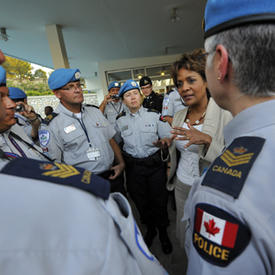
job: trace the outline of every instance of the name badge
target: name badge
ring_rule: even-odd
[[[87,155],[88,159],[92,161],[95,161],[100,157],[101,153],[100,155],[100,150],[97,148],[91,147],[93,148],[89,148],[87,151]]]
[[[76,128],[74,124],[70,125],[64,128],[65,133],[67,133],[67,134],[75,130],[76,130]]]

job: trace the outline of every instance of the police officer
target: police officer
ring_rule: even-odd
[[[190,219],[191,223],[188,232],[188,249],[189,259],[188,274],[258,274],[275,274],[275,256],[274,249],[275,245],[274,194],[275,187],[274,182],[275,175],[274,164],[275,140],[274,142],[275,123],[275,2],[271,0],[254,1],[248,0],[232,0],[222,1],[208,0],[205,11],[205,48],[208,53],[206,71],[208,86],[212,96],[219,106],[231,112],[234,118],[225,128],[224,132],[226,147],[223,153],[212,164],[202,179],[192,190],[189,196],[185,211],[190,213],[184,218]]]
[[[27,101],[27,97],[26,93],[22,90],[18,88],[14,87],[9,87],[9,96],[16,104],[16,111],[15,116],[17,120],[17,123],[23,127],[26,133],[29,137],[29,138],[34,140],[34,141],[38,139],[38,129],[41,123],[40,116],[36,114],[32,106],[28,105]]]
[[[83,93],[80,82],[80,71],[77,69],[66,69],[62,68],[54,71],[49,78],[48,82],[49,86],[60,101],[60,103],[55,111],[41,125],[39,136],[41,146],[49,156],[57,161],[84,168],[111,180],[111,185],[112,191],[117,191],[125,193],[123,186],[123,178],[121,174],[125,165],[119,147],[113,138],[115,134],[115,130],[97,107],[83,104]],[[117,162],[113,166],[114,156]]]
[[[109,84],[108,89],[108,94],[105,96],[103,101],[99,107],[99,108],[110,123],[111,125],[115,126],[116,118],[124,109],[125,105],[122,102],[118,95],[119,90],[121,86],[119,82],[118,81],[114,81]]]
[[[152,86],[152,80],[147,76],[145,76],[141,78],[139,84],[142,92],[145,97],[142,104],[144,108],[154,109],[158,111],[159,112],[161,112],[162,108],[163,96],[154,92]]]
[[[168,122],[171,126],[172,124],[173,118],[176,112],[177,112],[185,108],[186,107],[181,97],[176,89],[172,89],[165,94],[162,106],[162,116],[163,120]]]
[[[34,144],[33,140],[29,138],[24,130],[23,126],[16,123],[15,112],[16,104],[9,97],[9,88],[5,86],[6,84],[6,72],[4,68],[0,66],[0,80],[1,78],[0,86],[0,90],[2,94],[2,104],[5,109],[5,116],[0,126],[0,147],[8,158],[12,159],[20,157],[37,159],[41,160],[45,160],[48,158],[43,153],[40,147]]]
[[[118,193],[109,194],[109,182],[97,176],[86,170],[67,165],[20,158],[9,162],[0,148],[0,215],[1,219],[0,236],[0,242],[1,252],[0,256],[1,274],[6,275],[32,274],[39,275],[47,274],[58,275],[77,274],[81,275],[88,274],[119,274],[126,275],[131,274],[146,275],[157,274],[162,275],[167,274],[157,260],[149,251],[134,220],[130,207],[126,199]],[[2,106],[2,92],[0,88],[0,127],[5,117],[5,110]],[[0,50],[0,61],[3,56]],[[2,78],[0,73],[0,83]]]
[[[128,109],[120,114],[117,118],[116,124],[117,136],[123,140],[123,153],[126,164],[126,182],[128,191],[138,209],[142,222],[146,224],[147,230],[145,241],[149,247],[152,245],[153,240],[157,233],[156,228],[159,230],[159,237],[162,247],[164,253],[169,254],[172,250],[172,246],[167,234],[168,219],[167,208],[167,197],[168,193],[165,186],[166,174],[166,164],[162,161],[161,152],[166,153],[158,149],[153,143],[160,137],[170,136],[170,128],[167,123],[160,121],[160,114],[155,110],[145,108],[141,106],[141,94],[137,82],[128,79],[120,89],[119,94]]]

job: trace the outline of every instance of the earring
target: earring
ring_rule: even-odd
[[[221,76],[219,76],[218,75],[217,80],[221,80]]]

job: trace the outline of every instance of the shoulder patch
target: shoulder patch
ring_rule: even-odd
[[[251,233],[248,227],[240,221],[227,212],[212,205],[206,204],[197,204],[195,210],[195,215],[192,241],[193,245],[201,257],[208,262],[214,265],[224,267],[231,263],[235,259],[244,251],[251,239]]]
[[[68,165],[61,163],[56,163],[46,162],[30,159],[22,158],[18,158],[7,164],[1,171],[1,173],[18,176],[19,177],[35,179],[49,182],[53,183],[77,188],[88,192],[103,199],[108,199],[110,190],[110,182],[94,174],[90,171],[81,168]]]
[[[123,111],[119,114],[118,115],[116,118],[116,120],[124,116],[126,116],[126,112],[124,111]]]
[[[153,112],[159,114],[160,112],[158,110],[150,108],[151,109],[147,109],[147,112]]]
[[[85,106],[90,107],[94,107],[98,109],[99,109],[99,107],[95,105],[91,104],[85,104]]]
[[[260,137],[246,136],[244,137],[240,137],[235,139],[225,151],[212,163],[207,172],[202,183],[202,185],[208,186],[230,195],[236,199],[240,194],[243,187],[248,174],[252,167],[254,162],[258,156],[261,151],[265,141],[266,140]]]
[[[59,115],[57,114],[59,113],[52,112],[51,114],[46,117],[43,121],[43,124],[49,125],[52,120]]]

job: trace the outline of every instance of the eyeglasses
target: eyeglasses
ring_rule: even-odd
[[[77,84],[75,85],[68,85],[70,86],[59,88],[62,90],[71,91],[80,90],[80,89],[82,90],[84,86],[83,84]]]

